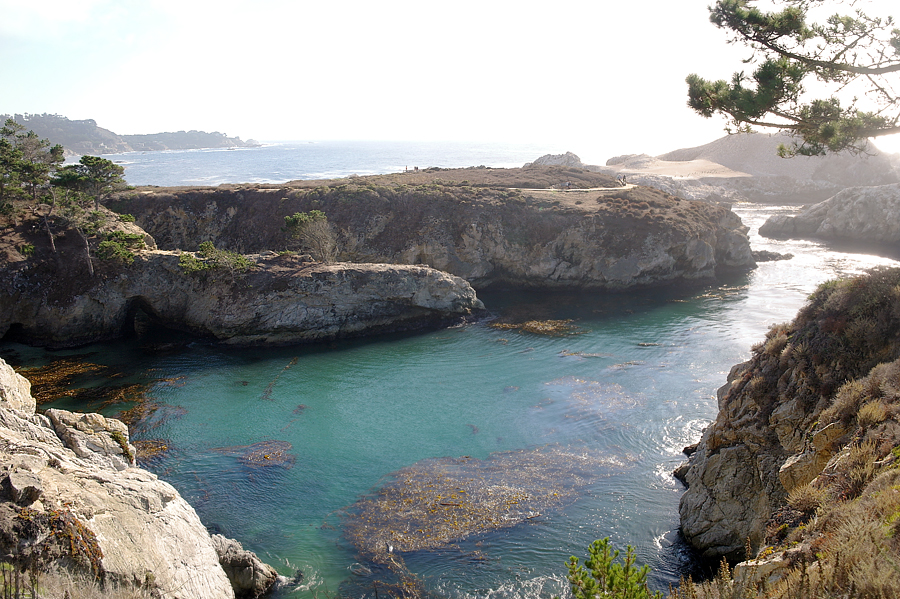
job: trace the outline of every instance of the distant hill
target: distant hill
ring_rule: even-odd
[[[644,154],[632,154],[610,158],[604,166],[586,167],[606,174],[626,176],[629,182],[657,188],[680,197],[721,202],[750,201],[787,204],[800,204],[820,202],[849,187],[886,185],[900,182],[900,155],[884,154],[872,145],[867,154],[855,155],[847,152],[811,157],[780,158],[777,153],[778,144],[791,142],[792,138],[784,134],[753,133],[728,135],[701,146],[679,149],[655,157]]]
[[[788,133],[777,133],[771,134],[756,133],[750,134],[727,135],[712,142],[698,147],[680,149],[655,157],[659,160],[676,162],[704,159],[756,177],[790,177],[796,179],[829,181],[844,187],[863,185],[877,185],[897,182],[897,174],[892,167],[890,155],[882,153],[873,144],[868,154],[856,155],[846,152],[810,157],[799,156],[789,159],[780,158],[776,151],[780,144],[790,145],[794,140]]]
[[[98,126],[94,119],[72,120],[59,115],[43,114],[18,114],[14,115],[0,115],[0,123],[11,118],[43,139],[49,139],[52,144],[60,144],[66,149],[68,154],[85,155],[110,154],[134,151],[148,151],[240,147],[253,147],[261,144],[253,140],[242,141],[239,137],[229,137],[220,132],[186,131],[133,135],[119,135],[107,129]]]

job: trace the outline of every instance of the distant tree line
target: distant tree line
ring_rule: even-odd
[[[238,137],[230,137],[220,132],[186,131],[131,135],[120,135],[99,126],[94,119],[70,120],[62,115],[46,114],[28,114],[0,115],[0,122],[11,119],[33,131],[41,138],[49,138],[62,145],[69,154],[106,154],[136,151],[180,150],[189,149],[247,147],[259,146],[258,142],[251,140],[243,141]]]

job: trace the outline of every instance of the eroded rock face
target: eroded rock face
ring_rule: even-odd
[[[123,446],[112,437],[127,433],[121,423],[95,415],[81,415],[55,410],[51,420],[34,412],[34,401],[21,401],[31,385],[0,359],[0,476],[4,495],[0,503],[0,533],[4,554],[20,551],[35,539],[48,557],[64,567],[80,568],[121,584],[149,585],[152,591],[168,597],[187,599],[235,597],[232,588],[219,562],[211,538],[190,505],[172,487],[147,471],[133,467],[133,458],[123,455]],[[64,531],[72,541],[56,542],[56,535],[46,535],[45,526]]]
[[[36,345],[69,346],[122,336],[138,308],[162,325],[238,345],[271,345],[313,341],[436,324],[443,319],[462,316],[483,307],[470,286],[464,280],[426,267],[408,266],[306,263],[287,256],[255,256],[256,267],[242,274],[223,269],[190,273],[179,267],[179,252],[139,251],[135,263],[97,281],[82,293],[59,301],[49,301],[40,294],[40,283],[25,269],[13,272],[11,289],[0,293],[0,333],[17,324],[19,338]]]
[[[426,265],[463,278],[477,290],[495,284],[536,288],[620,289],[713,277],[720,268],[748,269],[754,266],[745,226],[728,208],[674,198],[652,189],[607,190],[575,202],[575,194],[544,195],[498,187],[482,188],[437,183],[409,189],[358,183],[308,188],[217,190],[164,190],[134,194],[122,200],[121,209],[133,214],[163,248],[192,248],[202,238],[236,251],[251,252],[290,244],[283,230],[285,215],[322,209],[338,235],[339,259],[351,262]],[[508,181],[527,186],[528,181],[519,181],[510,173]],[[518,176],[526,178],[530,169],[520,169]]]
[[[900,245],[900,184],[873,187],[857,187],[844,190],[825,201],[806,208],[794,216],[776,215],[767,220],[760,228],[760,235],[778,238],[814,238]]]
[[[686,539],[707,557],[743,558],[748,543],[753,555],[765,540],[771,517],[786,504],[789,492],[805,487],[847,456],[851,440],[860,444],[855,417],[868,393],[877,398],[883,384],[895,389],[900,353],[900,320],[896,290],[900,276],[900,268],[883,268],[849,279],[821,286],[792,322],[773,326],[762,343],[754,346],[751,359],[733,368],[718,395],[719,411],[714,422],[707,427],[686,468],[678,469],[688,487],[680,502],[681,529]],[[891,436],[880,436],[878,443],[890,445]]]

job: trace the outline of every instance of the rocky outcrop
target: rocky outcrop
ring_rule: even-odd
[[[781,214],[769,218],[760,228],[760,235],[776,238],[812,238],[898,245],[900,241],[900,183],[873,187],[856,187],[842,191],[826,201],[810,206],[793,216]]]
[[[190,505],[170,485],[134,465],[134,448],[129,444],[124,425],[99,415],[74,414],[55,409],[49,418],[35,413],[28,382],[0,359],[0,476],[3,492],[0,502],[0,549],[5,560],[36,568],[60,567],[117,585],[143,587],[153,594],[180,599],[217,599],[235,596],[218,558],[211,538]]]
[[[302,262],[300,257],[268,255],[251,257],[252,266],[245,271],[225,265],[192,271],[181,266],[180,252],[141,251],[130,266],[121,266],[92,279],[76,293],[47,296],[45,289],[56,284],[55,273],[22,268],[9,273],[7,287],[0,292],[0,335],[12,329],[17,339],[38,345],[54,347],[71,346],[120,337],[132,326],[136,312],[141,311],[157,324],[237,345],[274,345],[313,341],[434,325],[483,307],[470,286],[462,279],[425,267],[370,264],[329,264]]]
[[[896,291],[900,281],[900,269],[879,269],[862,276],[821,286],[793,322],[773,327],[748,362],[735,366],[718,394],[719,412],[714,422],[707,427],[686,469],[679,469],[688,488],[680,502],[681,529],[686,539],[707,557],[743,558],[748,542],[754,553],[766,540],[768,519],[785,505],[789,492],[802,488],[834,465],[846,464],[857,411],[870,398],[881,405],[878,395],[866,396],[882,386],[892,402],[896,396],[897,363],[886,365],[900,358],[900,300]],[[885,418],[892,408],[881,406],[882,415],[871,418],[872,437],[889,452],[895,429]],[[857,445],[865,438],[855,437]]]
[[[253,552],[245,550],[239,542],[217,534],[213,534],[212,539],[219,561],[227,576],[235,592],[236,599],[254,599],[262,596],[269,592],[275,586],[279,579],[279,575],[275,569],[261,561]]]
[[[533,162],[525,164],[524,168],[535,166],[558,166],[580,168],[584,168],[580,158],[575,154],[571,152],[567,152],[564,154],[547,154],[540,157]]]
[[[199,240],[211,240],[219,246],[246,253],[289,246],[293,241],[284,233],[284,217],[300,211],[323,210],[337,235],[339,259],[353,262],[425,265],[464,278],[477,290],[495,284],[539,288],[619,289],[714,277],[718,269],[745,269],[754,266],[744,225],[728,208],[677,199],[648,188],[558,192],[436,183],[414,187],[382,186],[355,180],[351,183],[335,182],[315,188],[304,187],[174,190],[157,190],[121,195],[117,208],[135,215],[139,223],[153,235],[162,249],[194,248]],[[531,169],[511,169],[508,179],[524,187],[530,174],[548,166]]]

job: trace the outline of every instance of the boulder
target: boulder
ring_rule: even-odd
[[[530,166],[560,166],[578,168],[585,168],[578,156],[571,152],[567,152],[564,154],[547,154],[540,157],[533,162],[525,165],[526,168]]]
[[[900,245],[900,221],[897,217],[900,212],[900,183],[873,187],[856,187],[844,190],[827,200],[805,208],[794,216],[781,214],[770,217],[760,228],[760,235],[775,238],[809,238]]]
[[[217,534],[212,534],[212,540],[220,563],[233,587],[237,599],[254,599],[268,593],[279,579],[278,573],[270,566],[264,563],[252,552],[245,550],[239,542]]]

